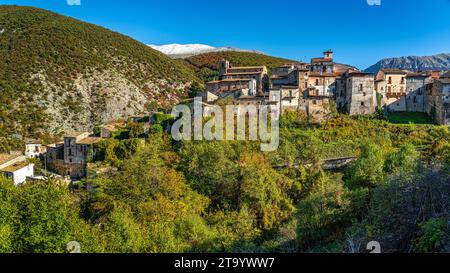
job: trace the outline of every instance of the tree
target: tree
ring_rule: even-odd
[[[407,175],[405,174],[412,173],[416,169],[418,161],[417,161],[419,157],[419,153],[417,152],[415,147],[411,144],[403,144],[399,150],[388,155],[385,164],[385,172],[390,173],[402,174]]]
[[[71,235],[70,226],[76,215],[71,207],[71,199],[67,189],[51,181],[49,182],[38,182],[22,186],[14,189],[12,201],[17,207],[16,223],[14,227],[14,251],[23,253],[34,252],[40,253],[59,252],[64,252],[67,244],[74,239]]]
[[[240,186],[238,200],[239,207],[247,206],[256,216],[258,227],[264,230],[270,230],[278,227],[290,218],[294,210],[292,202],[286,194],[291,188],[293,183],[290,179],[277,173],[270,165],[263,155],[255,153],[245,153],[241,156],[240,165],[241,169],[240,174]]]
[[[135,220],[130,208],[123,204],[118,203],[110,214],[104,226],[104,230],[107,241],[107,251],[115,253],[137,253],[144,252],[146,247],[146,237],[147,239],[146,229]]]
[[[364,212],[368,201],[368,189],[359,189],[352,191],[346,188],[338,181],[328,180],[327,186],[320,190],[313,193],[299,203],[297,211],[297,231],[298,245],[304,249],[314,247],[324,243],[328,243],[336,240],[340,240],[340,234],[342,234],[346,227],[350,226],[353,222],[358,220]]]
[[[419,224],[419,230],[418,237],[415,241],[413,247],[415,252],[424,253],[435,252],[439,252],[445,245],[448,241],[449,237],[449,230],[447,221],[443,219],[432,218]]]
[[[361,149],[361,155],[352,165],[348,167],[345,173],[345,178],[346,184],[349,188],[366,187],[375,187],[384,183],[384,162],[385,164],[384,154],[383,150],[378,146],[372,143],[364,145]]]
[[[18,213],[17,207],[15,203],[13,202],[14,186],[12,182],[5,179],[0,175],[0,253],[9,253],[14,252],[14,238],[15,226]]]

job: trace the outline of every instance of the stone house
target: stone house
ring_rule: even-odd
[[[215,93],[223,89],[230,91],[234,88],[241,88],[245,84],[254,82],[250,80],[256,80],[256,92],[259,94],[264,94],[268,90],[269,84],[268,69],[264,66],[232,67],[229,61],[225,60],[221,60],[218,64],[219,76],[219,80],[210,82],[207,83],[207,91]]]
[[[380,101],[380,107],[385,107],[388,111],[393,112],[402,112],[406,111],[406,77],[408,72],[403,70],[397,69],[383,69],[378,72],[375,81],[375,89],[378,97],[376,101]]]
[[[274,68],[272,72],[271,83],[272,88],[278,88],[282,86],[298,86],[302,90],[306,89],[308,85],[307,80],[309,73],[309,68],[310,68],[309,64],[301,63],[295,64],[286,64],[280,67]]]
[[[331,111],[330,107],[333,101],[333,98],[318,98],[320,99],[312,98],[305,99],[300,99],[299,102],[298,110],[301,114],[302,112],[309,122],[321,122],[327,118]]]
[[[365,73],[363,72],[349,70],[340,76],[336,82],[336,104],[338,109],[342,112],[352,115],[373,114],[376,109],[376,95],[373,75],[369,73]]]
[[[40,158],[46,151],[46,147],[43,145],[42,145],[41,141],[37,140],[28,140],[25,145],[25,156],[28,158]]]
[[[84,178],[87,173],[87,163],[92,160],[95,155],[94,145],[104,139],[97,137],[91,137],[89,133],[85,132],[83,133],[77,133],[65,136],[63,142],[52,144],[47,146],[46,161],[46,167],[51,171],[62,176],[67,176],[73,179],[77,179]]]
[[[430,73],[424,72],[417,73],[408,73],[406,77],[406,112],[426,112],[426,98],[427,92],[431,89],[432,85],[432,78]]]
[[[328,50],[323,53],[325,55],[321,58],[313,58],[311,61],[311,69],[310,67],[311,72],[324,73],[326,73],[331,74],[335,72],[333,58],[333,52],[332,50]]]
[[[443,125],[450,125],[450,77],[441,77],[441,78],[434,80],[433,86],[431,90],[428,94],[426,100],[426,112],[434,119],[436,123]]]
[[[266,104],[272,104],[276,105],[280,112],[282,113],[288,110],[298,110],[299,102],[302,96],[300,89],[296,86],[280,86],[271,89],[269,93],[269,97]]]

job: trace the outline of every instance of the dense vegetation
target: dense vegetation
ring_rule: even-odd
[[[0,183],[0,252],[63,252],[67,243],[73,240],[80,242],[84,252],[343,252],[362,252],[370,240],[380,241],[384,252],[439,252],[448,250],[449,245],[450,195],[450,128],[428,125],[396,125],[371,117],[356,117],[338,116],[322,124],[308,124],[296,113],[289,113],[282,117],[281,146],[277,152],[261,153],[257,142],[174,142],[158,128],[144,141],[133,139],[112,139],[99,146],[102,158],[95,165],[101,171],[70,190],[50,182],[33,183],[14,188],[7,180]],[[323,158],[357,155],[358,159],[345,168],[332,171],[322,170],[320,162]],[[161,118],[160,123],[168,122],[166,118]]]
[[[182,96],[179,90],[173,90],[169,84],[190,82],[198,80],[194,72],[185,66],[133,39],[100,27],[47,11],[30,7],[0,6],[0,146],[0,150],[6,150],[17,147],[14,140],[23,137],[42,135],[53,117],[48,114],[47,107],[58,109],[66,116],[72,113],[79,115],[87,111],[81,108],[80,90],[74,84],[75,79],[84,78],[94,78],[106,71],[114,76],[113,82],[119,78],[131,82],[147,95],[149,101],[166,102],[168,97]],[[101,83],[92,88],[93,94],[90,100],[95,109],[103,109],[110,79],[103,79]],[[149,89],[152,84],[157,85],[161,91],[158,95]],[[99,122],[98,117],[93,117],[92,123]],[[66,123],[78,123],[76,120],[66,120]],[[139,103],[145,104],[145,100]],[[113,88],[124,88],[119,86]]]

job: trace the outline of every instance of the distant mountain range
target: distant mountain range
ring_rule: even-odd
[[[394,69],[403,69],[412,71],[416,71],[423,70],[421,71],[438,70],[450,70],[450,54],[440,54],[432,56],[410,56],[406,57],[390,58],[384,59],[373,65],[364,71],[372,73],[377,73],[381,69],[385,68]]]
[[[241,52],[262,53],[254,50],[245,50],[237,48],[231,47],[215,47],[207,45],[201,44],[168,44],[166,45],[149,45],[150,47],[163,53],[173,58],[185,58],[199,55],[207,53],[222,52],[234,51],[237,52]]]

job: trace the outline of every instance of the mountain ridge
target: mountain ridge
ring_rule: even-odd
[[[436,55],[426,56],[406,56],[402,57],[386,58],[381,60],[375,64],[365,69],[365,72],[376,73],[381,69],[385,68],[394,69],[403,69],[413,71],[419,71],[442,70],[450,70],[450,53],[441,53]]]

